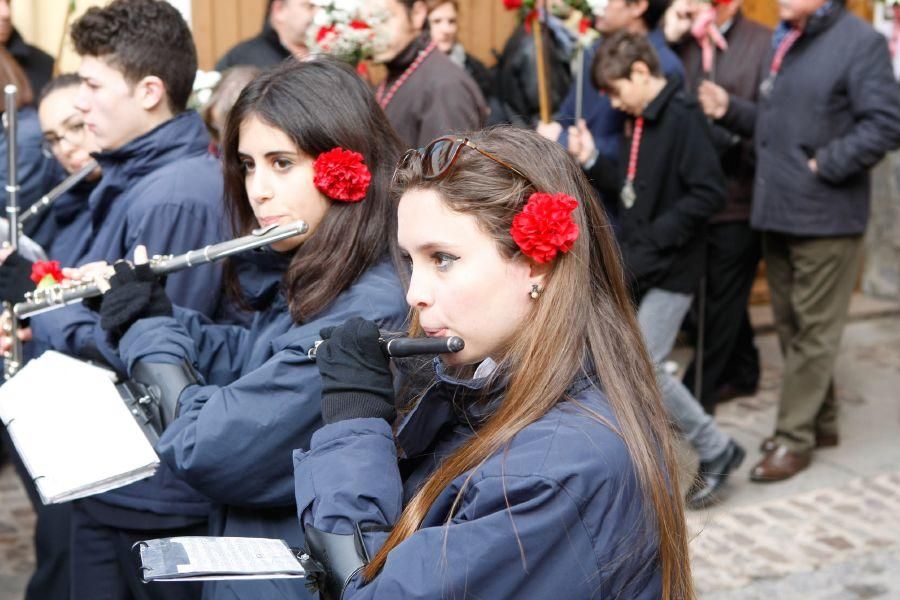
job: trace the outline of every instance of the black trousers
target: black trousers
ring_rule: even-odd
[[[72,554],[71,561],[72,575],[71,600],[198,600],[202,595],[202,583],[143,583],[140,573],[138,555],[131,547],[138,541],[166,537],[208,535],[208,526],[206,522],[177,529],[154,530],[138,529],[133,530],[107,526],[97,521],[77,503],[72,508]]]
[[[25,600],[68,600],[70,591],[69,572],[69,547],[71,503],[44,505],[32,480],[8,436],[7,430],[3,428],[2,437],[13,463],[27,493],[37,517],[34,536],[35,554],[35,569],[26,588]]]
[[[748,222],[730,222],[709,225],[707,231],[706,298],[706,321],[701,392],[698,398],[706,410],[711,413],[716,403],[716,392],[721,385],[731,384],[744,389],[756,389],[759,377],[759,358],[749,317],[748,304],[761,253],[760,236],[750,228]],[[689,389],[694,390],[695,364],[691,363],[686,372],[684,382]]]

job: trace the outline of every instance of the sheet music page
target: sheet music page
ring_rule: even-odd
[[[0,388],[0,415],[45,501],[51,503],[89,495],[103,489],[111,489],[152,474],[159,462],[155,452],[114,387],[114,373],[56,352],[50,351],[31,361],[14,377]]]
[[[255,576],[285,576],[302,577],[305,573],[294,553],[283,540],[255,538],[223,537],[177,537],[140,542],[140,554],[145,580],[204,577],[213,578],[217,575],[230,577]]]

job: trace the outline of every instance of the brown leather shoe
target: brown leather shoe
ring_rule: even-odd
[[[839,433],[826,433],[817,431],[815,435],[815,448],[831,448],[839,445]],[[773,435],[764,439],[761,443],[759,448],[760,452],[766,454],[774,451],[778,444]]]
[[[776,445],[774,450],[766,454],[760,462],[751,470],[750,479],[756,482],[768,482],[785,480],[795,475],[809,466],[811,462],[811,451],[793,451],[783,445]]]

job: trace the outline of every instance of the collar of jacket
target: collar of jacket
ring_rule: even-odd
[[[277,298],[282,298],[286,304],[282,290],[284,276],[293,257],[293,253],[282,253],[267,247],[239,254],[231,258],[234,266],[244,299],[250,307],[257,311],[264,310],[272,305]]]
[[[282,44],[277,32],[267,23],[266,24],[260,34],[260,37],[277,52],[285,58],[291,55],[291,52]]]
[[[503,399],[508,385],[508,375],[495,371],[484,377],[467,379],[454,377],[448,374],[441,361],[435,357],[433,364],[435,380],[427,390],[421,394],[418,402],[412,410],[406,414],[397,427],[396,438],[404,457],[416,456],[426,451],[440,431],[449,426],[464,424],[475,431],[496,411]],[[598,385],[592,367],[580,372],[566,391],[565,398],[574,398],[590,387]]]
[[[675,94],[679,92],[681,88],[681,83],[669,77],[665,86],[660,92],[647,106],[643,111],[642,115],[646,121],[652,121],[657,119],[664,108]]]
[[[425,50],[430,42],[430,38],[427,33],[423,33],[398,54],[395,58],[385,64],[389,74],[389,79],[394,79],[402,74],[414,61],[418,57],[419,53]]]
[[[87,210],[89,196],[98,183],[98,181],[81,181],[53,204],[52,209],[52,213],[56,223],[60,226],[65,226],[73,222],[82,211]]]
[[[809,19],[803,33],[803,38],[807,38],[815,36],[828,29],[843,14],[845,7],[843,0],[828,0],[825,4],[816,11]],[[781,21],[776,28],[773,34],[772,47],[777,49],[785,35],[794,27],[786,21]]]
[[[117,149],[101,152],[93,154],[104,171],[104,180],[108,169],[122,169],[130,175],[140,175],[148,173],[178,158],[203,154],[208,151],[209,137],[202,119],[194,110],[188,110],[177,115]]]
[[[6,44],[6,49],[12,56],[18,60],[25,59],[29,57],[31,53],[31,47],[23,38],[16,28],[13,28],[11,32],[10,37]],[[39,90],[34,90],[35,95],[41,91]]]

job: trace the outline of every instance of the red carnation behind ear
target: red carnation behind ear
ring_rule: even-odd
[[[569,252],[579,234],[579,229],[571,215],[578,205],[575,199],[565,194],[534,193],[529,198],[523,210],[514,217],[510,232],[514,240],[524,254],[539,263],[545,263],[554,259],[558,252]]]
[[[333,200],[347,202],[357,202],[365,199],[371,180],[371,174],[364,162],[362,154],[340,148],[335,148],[327,152],[320,154],[316,159],[313,166],[314,172],[314,184],[321,192]]]

